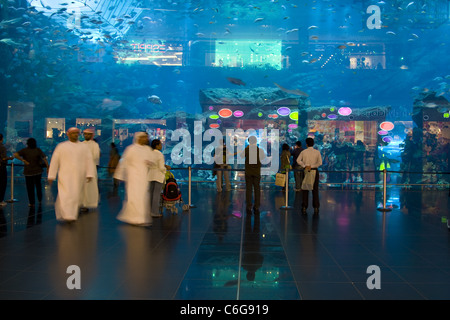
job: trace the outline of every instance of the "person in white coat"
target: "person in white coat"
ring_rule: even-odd
[[[150,195],[150,211],[152,217],[160,217],[159,209],[161,194],[165,181],[166,169],[170,170],[170,166],[165,165],[165,161],[164,156],[160,150],[162,149],[162,142],[158,139],[154,139],[151,143],[151,147],[153,151],[155,162],[150,168],[148,176],[148,180],[150,181],[150,187],[149,191]]]
[[[322,164],[322,158],[319,150],[314,149],[314,139],[310,137],[306,138],[306,143],[307,149],[304,149],[300,154],[297,159],[297,164],[304,168],[305,172],[305,177],[311,170],[315,171],[315,175],[313,187],[312,192],[313,197],[312,202],[314,210],[314,214],[318,214],[320,206],[319,193],[319,173],[318,169]],[[308,200],[309,190],[302,190],[302,214],[306,214],[306,211],[308,207]]]
[[[150,213],[149,185],[148,176],[149,166],[155,162],[153,159],[153,153],[149,145],[148,136],[147,132],[135,132],[133,144],[129,145],[125,150],[114,174],[114,178],[120,180],[125,181],[125,188],[126,198],[124,199],[122,208],[117,217],[118,220],[130,224],[142,226],[151,226],[152,222],[152,218]]]
[[[94,209],[98,207],[99,199],[98,179],[97,168],[99,164],[100,158],[100,149],[98,143],[93,139],[94,135],[94,129],[84,129],[83,133],[85,140],[83,143],[87,145],[91,153],[94,167],[96,168],[95,173],[95,177],[93,177],[92,181],[84,184],[81,206],[81,211],[87,211],[90,209]]]
[[[80,129],[73,127],[67,131],[68,141],[61,142],[56,147],[52,155],[50,165],[48,171],[48,182],[51,187],[54,180],[58,179],[58,191],[57,198],[55,202],[55,212],[57,220],[61,221],[72,222],[78,218],[83,188],[86,181],[91,181],[95,176],[96,169],[93,164],[92,156],[87,146],[79,141]]]

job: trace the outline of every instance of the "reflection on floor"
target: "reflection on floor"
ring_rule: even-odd
[[[300,214],[300,193],[291,191],[288,201],[293,210],[280,209],[285,203],[284,194],[279,190],[263,190],[263,200],[260,216],[247,216],[244,209],[245,190],[218,193],[212,188],[193,189],[192,203],[195,207],[186,212],[179,208],[178,214],[164,213],[164,217],[154,220],[153,228],[124,225],[116,219],[124,197],[122,185],[116,193],[109,183],[100,184],[101,204],[97,210],[81,214],[79,220],[72,224],[60,224],[55,219],[53,204],[57,189],[46,188],[42,206],[28,208],[25,186],[17,182],[14,196],[17,200],[0,209],[0,299],[93,299],[226,300],[372,299],[450,299],[450,234],[446,222],[450,208],[448,192],[435,190],[421,191],[389,189],[388,203],[392,211],[383,213],[378,210],[382,196],[380,190],[322,190],[320,214],[314,217],[311,206],[306,216]],[[68,287],[77,282],[68,266],[79,266],[80,289]],[[183,200],[188,201],[187,189],[183,188]],[[379,266],[379,272],[370,271],[369,266]]]

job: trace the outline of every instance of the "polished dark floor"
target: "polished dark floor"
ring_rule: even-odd
[[[244,209],[244,190],[238,187],[230,192],[217,193],[214,188],[193,186],[192,203],[195,207],[186,212],[179,208],[178,214],[165,213],[149,228],[126,225],[116,219],[123,196],[123,186],[115,194],[109,182],[100,183],[101,203],[98,210],[81,214],[79,220],[71,224],[61,224],[55,220],[53,205],[56,188],[45,188],[45,198],[41,207],[29,208],[24,185],[19,180],[14,187],[15,201],[0,209],[0,299],[52,300],[59,299],[110,300],[146,299],[159,300],[359,300],[371,299],[426,300],[450,299],[450,235],[446,221],[450,208],[448,190],[406,190],[393,187],[388,189],[388,205],[393,211],[385,212],[378,211],[382,196],[380,189],[355,190],[325,189],[320,191],[321,203],[320,215],[314,217],[311,206],[306,216],[300,215],[300,193],[289,192],[289,210],[281,209],[285,204],[284,194],[279,190],[267,188],[263,190],[263,201],[259,219],[246,216]],[[69,289],[67,283],[72,274],[66,270],[71,265],[79,266],[81,289]],[[378,279],[373,280],[372,273],[367,272],[368,266],[379,266]],[[380,289],[369,289],[367,283],[376,283],[379,279]],[[187,189],[182,186],[183,200],[187,203]],[[7,191],[7,200],[12,198]]]

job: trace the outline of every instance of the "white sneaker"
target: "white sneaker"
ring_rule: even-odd
[[[7,205],[7,202],[3,201],[4,202],[0,202],[0,206],[2,206],[2,207]]]

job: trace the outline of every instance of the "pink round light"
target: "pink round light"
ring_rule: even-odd
[[[394,128],[394,124],[391,122],[385,121],[380,124],[380,128],[383,130],[388,131],[392,130]]]
[[[340,109],[339,107],[338,113],[343,116],[347,116],[351,114],[352,113],[352,109],[348,107],[341,107]]]
[[[236,117],[242,117],[244,114],[244,112],[240,110],[235,110],[237,111],[234,111],[233,115]]]
[[[219,116],[223,118],[227,118],[231,117],[233,113],[232,112],[231,110],[227,108],[224,108],[222,109],[218,112]]]
[[[381,135],[387,135],[388,133],[388,131],[382,130],[378,131],[378,134]]]
[[[291,129],[295,129],[298,128],[298,125],[296,124],[290,124],[287,126]]]
[[[215,108],[213,106],[209,106],[209,110],[211,111]]]

